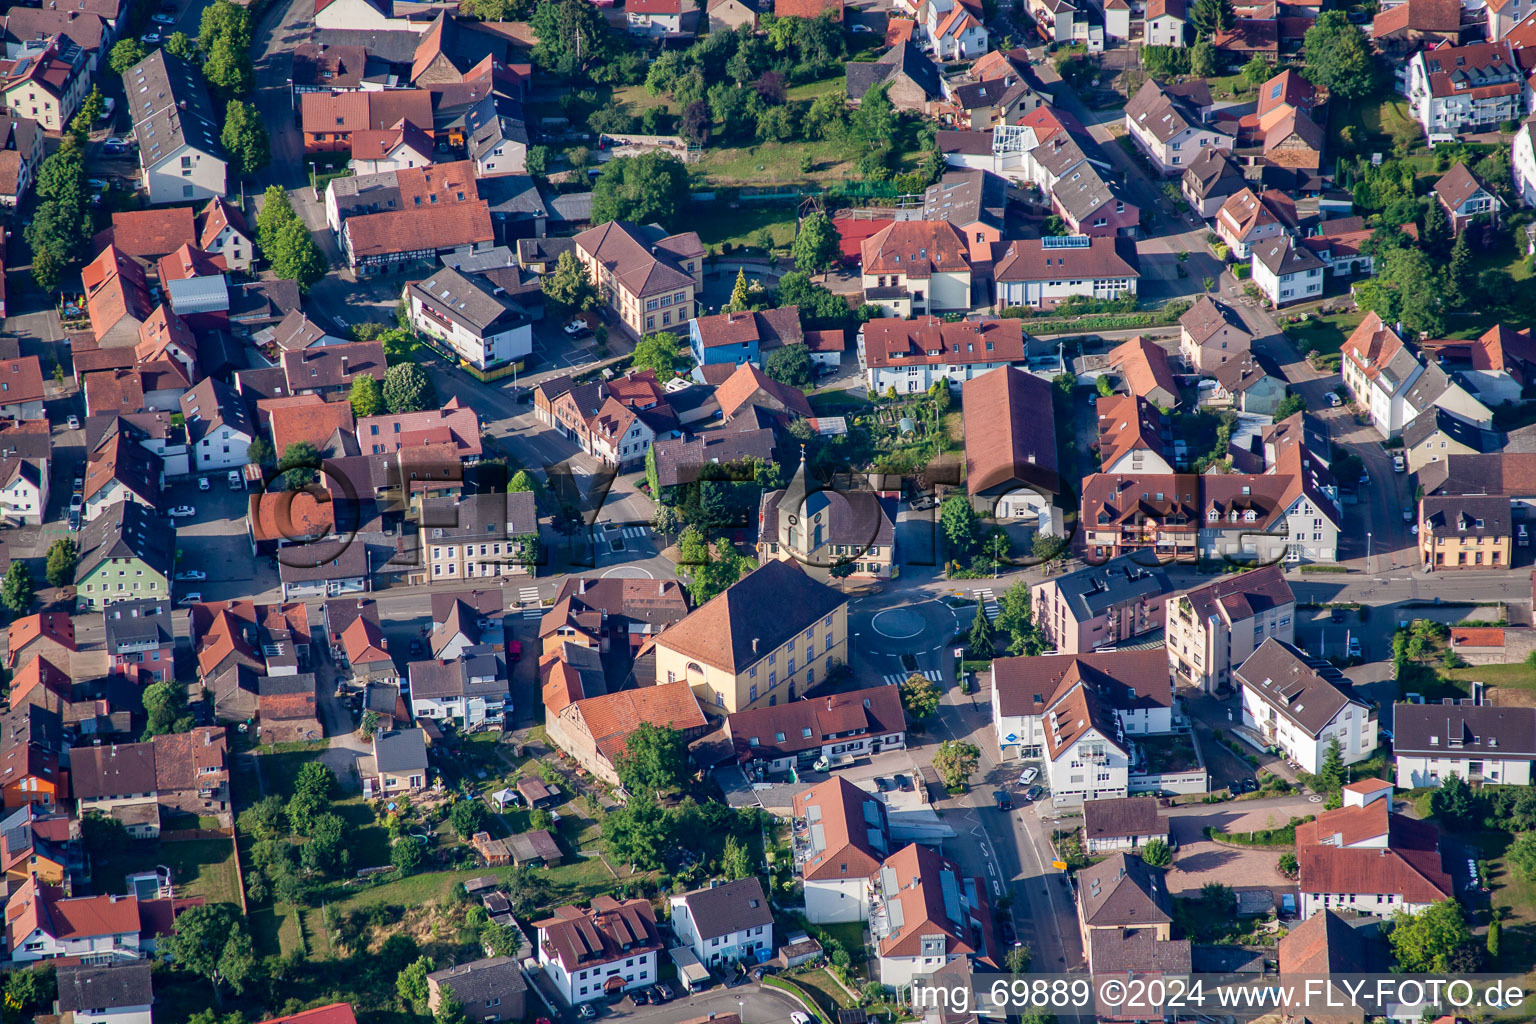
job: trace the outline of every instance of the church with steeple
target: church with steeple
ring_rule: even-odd
[[[858,477],[839,477],[829,486],[808,477],[802,445],[800,463],[786,488],[764,494],[760,504],[758,560],[793,560],[810,570],[852,565],[851,576],[890,579],[895,561],[895,534],[893,510]]]

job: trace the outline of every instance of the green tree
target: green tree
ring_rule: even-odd
[[[435,970],[435,964],[429,957],[422,955],[404,968],[397,974],[395,986],[402,1005],[408,1012],[420,1015],[427,1014],[430,992],[426,976]]]
[[[677,532],[680,522],[677,511],[673,506],[658,503],[650,525],[653,530],[664,537],[668,537]]]
[[[1445,300],[1450,289],[1445,268],[1418,248],[1390,248],[1376,260],[1377,275],[1357,285],[1356,297],[1361,308],[1374,310],[1388,323],[1402,321],[1410,333],[1426,332],[1432,337],[1443,337],[1446,332]]]
[[[1453,296],[1466,298],[1475,286],[1475,271],[1473,265],[1473,256],[1469,241],[1469,231],[1464,230],[1457,234],[1451,250],[1448,271]]]
[[[546,875],[541,870],[537,871],[530,865],[525,864],[516,866],[502,876],[504,890],[515,913],[526,917],[536,908],[547,904],[550,887]]]
[[[253,439],[247,450],[248,464],[260,466],[272,464],[275,455],[271,443],[263,438],[258,437]]]
[[[345,839],[349,826],[338,814],[329,812],[316,815],[311,820],[308,831],[308,841],[301,848],[301,861],[306,871],[330,877],[346,872],[350,862],[350,854],[345,845]]]
[[[391,863],[402,876],[413,874],[420,865],[423,859],[421,843],[415,836],[403,836],[391,842]]]
[[[535,477],[527,470],[521,469],[512,475],[507,488],[509,493],[529,492],[538,493],[538,483]]]
[[[1114,395],[1115,389],[1112,381],[1107,374],[1100,374],[1095,380],[1095,389],[1100,397],[1110,397]]]
[[[349,393],[349,400],[355,416],[360,419],[381,414],[385,411],[385,404],[381,387],[378,381],[370,374],[358,374],[353,379]]]
[[[691,205],[687,168],[677,157],[660,150],[653,150],[640,156],[616,158],[605,164],[592,188],[592,223],[602,223],[612,220],[627,220],[642,224],[655,222],[669,228],[677,224]],[[584,0],[562,0],[557,6],[573,2],[584,4]]]
[[[1015,1017],[1016,1024],[1058,1024],[1057,1016],[1044,1010],[1036,1009],[1029,1009]]]
[[[464,799],[455,803],[449,813],[449,823],[461,840],[468,842],[473,835],[484,827],[485,815],[485,806],[477,799]]]
[[[363,715],[360,721],[358,731],[365,739],[370,739],[379,730],[381,723],[380,717],[376,711],[369,709]]]
[[[79,555],[78,547],[74,541],[68,538],[59,538],[52,543],[47,550],[45,575],[50,585],[57,588],[67,586],[73,582]]]
[[[597,8],[584,0],[556,0],[535,5],[531,20],[533,35],[538,41],[531,53],[535,62],[563,77],[581,79],[588,70],[609,62],[615,47],[612,31]],[[593,220],[597,223],[613,218],[606,217]]]
[[[8,972],[4,985],[5,1009],[5,1021],[10,1022],[14,1011],[19,1018],[31,1019],[34,1014],[49,1008],[57,997],[57,981],[56,970],[50,965]]]
[[[968,634],[968,648],[974,657],[988,659],[993,656],[995,645],[995,634],[993,626],[987,616],[983,600],[977,597],[976,608],[972,624]]]
[[[1286,851],[1279,856],[1277,863],[1277,870],[1282,874],[1288,877],[1294,877],[1299,868],[1298,858],[1294,852]]]
[[[242,176],[250,176],[270,162],[270,144],[267,129],[260,115],[253,104],[237,99],[230,99],[226,106],[226,118],[221,134],[221,140],[237,171]]]
[[[968,555],[977,544],[977,534],[980,518],[967,494],[962,491],[946,498],[940,508],[940,529],[946,543],[948,557],[958,560]]]
[[[1350,102],[1365,97],[1375,88],[1375,72],[1372,54],[1363,32],[1349,21],[1344,10],[1323,11],[1304,36],[1305,74],[1311,84],[1327,88],[1332,95]]]
[[[726,312],[735,312],[744,311],[750,308],[750,297],[747,279],[743,268],[739,268],[730,298],[721,311]]]
[[[295,792],[314,796],[329,801],[335,792],[337,783],[335,773],[325,765],[317,761],[308,761],[301,765],[294,778],[293,788]]]
[[[1451,970],[1451,959],[1455,952],[1472,939],[1460,906],[1447,898],[1414,915],[1399,912],[1393,916],[1389,940],[1399,971],[1407,973],[1445,973]]]
[[[1496,965],[1499,959],[1501,944],[1501,922],[1498,916],[1494,916],[1489,923],[1485,943],[1485,947],[1490,958]]]
[[[1010,948],[1005,956],[1005,966],[1008,972],[1014,974],[1024,974],[1029,972],[1032,962],[1032,952],[1030,947],[1021,943]]]
[[[545,298],[564,313],[585,312],[595,308],[598,302],[597,290],[591,281],[585,268],[573,252],[568,250],[560,254],[552,271],[540,280],[540,288]]]
[[[444,987],[440,988],[438,1006],[433,1015],[434,1024],[470,1024],[462,1004],[450,988]]]
[[[196,43],[184,32],[178,30],[167,37],[163,48],[167,53],[185,60],[192,61],[196,59],[198,55]]]
[[[70,131],[79,145],[84,146],[95,123],[102,115],[105,108],[104,99],[98,87],[93,86],[92,90],[81,104],[70,124]]]
[[[325,276],[329,265],[317,246],[309,229],[302,221],[296,218],[280,226],[270,247],[264,247],[264,252],[276,277],[296,281],[302,292]]]
[[[279,234],[286,225],[298,219],[288,194],[281,186],[273,185],[265,190],[256,218],[257,244],[270,261],[272,251],[277,247]]]
[[[203,74],[209,85],[228,97],[241,97],[250,93],[253,81],[253,68],[249,50],[241,48],[227,36],[215,41],[212,47],[206,51],[206,57],[202,65]]]
[[[238,819],[239,830],[259,842],[276,839],[289,833],[289,827],[282,799],[274,794],[264,797],[241,812]]]
[[[682,733],[667,726],[641,722],[626,738],[623,751],[619,753],[614,766],[621,783],[630,794],[668,792],[679,790],[685,785],[690,775],[687,742]]]
[[[313,444],[307,441],[294,441],[286,446],[277,467],[288,489],[298,489],[306,486],[317,480],[320,463],[319,453]]]
[[[1305,411],[1305,402],[1298,393],[1288,390],[1277,406],[1274,416],[1275,421],[1283,420],[1299,412]]]
[[[1010,654],[1014,656],[1034,656],[1042,653],[1050,646],[1034,621],[1029,583],[1021,581],[1013,585],[999,595],[999,613],[994,624],[998,630],[1008,638]]]
[[[840,235],[830,217],[821,211],[804,218],[790,248],[797,269],[811,273],[827,271],[837,263],[840,257]]]
[[[217,0],[203,10],[200,19],[198,45],[203,53],[209,52],[216,40],[228,38],[237,48],[248,50],[253,42],[249,11],[230,0]]]
[[[972,774],[976,771],[979,765],[980,751],[975,745],[966,741],[946,740],[941,742],[932,759],[932,765],[947,789],[952,793],[964,791]]]
[[[1326,750],[1324,759],[1315,777],[1316,784],[1326,793],[1333,793],[1338,791],[1344,783],[1345,771],[1342,748],[1336,736],[1330,742]]]
[[[1189,11],[1189,20],[1196,33],[1197,39],[1201,41],[1208,41],[1211,36],[1231,28],[1235,20],[1232,0],[1196,0]],[[1202,73],[1195,69],[1194,74]]]
[[[382,394],[390,414],[397,414],[421,411],[439,405],[434,386],[422,368],[415,363],[406,362],[388,366],[382,386]]]
[[[1142,859],[1147,865],[1155,867],[1167,867],[1171,862],[1172,856],[1171,851],[1166,840],[1155,837],[1144,844],[1141,851]]]
[[[1201,39],[1191,47],[1190,55],[1192,74],[1201,77],[1211,77],[1216,75],[1220,72],[1221,66],[1220,55],[1214,44],[1207,39]]]
[[[1263,54],[1255,54],[1241,69],[1242,76],[1251,87],[1257,87],[1269,79],[1274,74],[1274,67]]]
[[[0,604],[17,616],[24,613],[32,603],[35,592],[35,585],[26,564],[19,560],[13,560],[0,585]]]
[[[754,872],[748,850],[733,836],[727,835],[721,854],[721,872],[729,882],[754,876]]]
[[[661,867],[666,853],[673,847],[673,830],[671,818],[650,794],[633,795],[622,807],[609,812],[602,821],[602,833],[611,858],[617,862],[630,864],[641,870],[651,870]]]
[[[230,903],[211,903],[187,908],[176,917],[172,934],[159,939],[159,951],[175,962],[179,968],[200,975],[212,984],[217,999],[225,988],[237,994],[243,992],[258,970],[258,963],[239,908]]]
[[[764,365],[764,373],[770,378],[780,383],[800,389],[808,388],[813,383],[813,366],[808,347],[802,343],[796,343],[781,346],[771,351]]]
[[[148,51],[138,39],[129,37],[120,40],[113,46],[109,54],[108,65],[111,70],[120,76],[124,75],[148,55]]]
[[[635,370],[654,370],[660,380],[664,381],[671,378],[681,348],[681,342],[677,335],[669,331],[662,331],[642,338],[635,347],[631,361],[631,367]]]
[[[933,717],[937,712],[943,696],[937,685],[919,672],[914,672],[899,686],[902,705],[908,717],[917,722],[923,722]]]

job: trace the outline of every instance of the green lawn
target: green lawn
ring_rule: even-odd
[[[693,166],[715,185],[744,185],[803,184],[809,182],[831,183],[849,178],[853,173],[854,161],[849,159],[849,146],[844,142],[818,141],[786,143],[773,142],[739,147],[712,147],[705,149],[702,159]],[[809,158],[809,171],[801,170],[803,158]]]
[[[852,1002],[838,984],[824,968],[793,976],[792,980],[809,993],[830,1019],[837,1020],[837,1010],[851,1006]]]
[[[1488,863],[1488,880],[1491,887],[1490,906],[1502,910],[1500,958],[1499,969],[1515,972],[1529,972],[1536,959],[1536,885],[1511,868],[1503,855],[1512,837],[1506,831],[1477,834],[1472,840]]]
[[[110,893],[128,892],[125,879],[128,875],[164,866],[170,869],[178,895],[201,896],[211,902],[239,903],[239,883],[234,860],[232,842],[226,838],[162,843],[156,840],[135,840],[129,842],[127,848],[108,857],[98,857],[94,866],[99,877],[105,881]]]
[[[1319,316],[1313,315],[1303,323],[1285,325],[1284,332],[1304,356],[1313,349],[1326,356],[1339,353],[1344,342],[1364,318],[1364,314],[1360,312],[1345,312]]]
[[[863,934],[865,926],[863,922],[840,922],[813,926],[814,930],[824,939],[835,940],[847,950],[853,963],[857,965],[866,958]]]
[[[1329,138],[1339,138],[1342,130],[1347,127],[1351,128],[1356,136],[1355,143],[1358,152],[1380,151],[1389,153],[1392,148],[1392,135],[1401,125],[1415,123],[1405,99],[1389,94],[1376,99],[1368,99],[1355,104],[1340,102],[1330,104]]]
[[[806,83],[792,87],[786,90],[786,98],[791,101],[804,101],[813,100],[822,95],[839,91],[845,88],[845,75],[838,76],[814,82]]]
[[[1469,683],[1474,680],[1484,682],[1489,686],[1523,691],[1536,695],[1536,670],[1522,663],[1477,666],[1447,671],[1442,671],[1442,675],[1462,686],[1465,690],[1470,691]]]
[[[740,203],[733,208],[725,202],[717,202],[696,207],[699,211],[695,224],[702,242],[707,246],[757,247],[761,245],[760,232],[768,231],[773,249],[788,249],[796,234],[796,214],[793,206],[780,203]]]
[[[830,390],[808,395],[808,400],[814,412],[827,415],[855,415],[869,410],[870,404],[864,391],[858,390]]]
[[[638,116],[648,109],[667,106],[670,98],[666,95],[651,95],[642,84],[622,87],[612,91],[609,105],[620,107],[624,112]]]

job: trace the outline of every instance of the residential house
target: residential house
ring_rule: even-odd
[[[1163,597],[1173,589],[1164,571],[1154,566],[1142,566],[1129,556],[1122,556],[1049,578],[1031,586],[1031,606],[1037,626],[1059,654],[1085,654],[1163,628]]]
[[[1196,155],[1186,168],[1180,180],[1180,190],[1183,197],[1197,215],[1206,221],[1216,218],[1224,204],[1234,195],[1248,188],[1246,179],[1230,152],[1207,147]]]
[[[41,524],[47,504],[48,482],[45,471],[32,461],[19,458],[0,458],[0,521],[8,525]]]
[[[1320,813],[1316,819],[1296,826],[1296,855],[1298,863],[1299,914],[1303,920],[1330,909],[1387,918],[1399,913],[1414,914],[1456,895],[1452,879],[1444,869],[1438,828],[1432,820],[1414,819],[1392,811],[1392,785],[1373,778],[1343,787],[1343,806]]]
[[[497,1024],[502,1021],[518,1020],[525,1016],[527,982],[516,956],[495,956],[450,966],[427,974],[428,1009],[436,1013],[445,992],[451,995],[473,1024]]]
[[[969,427],[966,443],[967,491],[974,505],[987,517],[1001,519],[1034,519],[1042,533],[1060,533],[1052,511],[1063,484],[1057,472],[1055,421],[1038,415],[1038,410],[1051,400],[1048,383],[1042,378],[1008,365],[974,377],[963,386],[964,418]]]
[[[1308,248],[1297,244],[1287,234],[1258,243],[1252,251],[1252,280],[1269,301],[1276,307],[1321,296],[1323,289],[1323,272],[1326,264]]]
[[[1496,494],[1487,496],[1469,495],[1427,495],[1419,503],[1417,545],[1422,566],[1426,572],[1448,569],[1484,569],[1503,571],[1512,565],[1514,531],[1509,497]]]
[[[774,921],[772,910],[757,877],[748,877],[673,896],[670,900],[672,929],[680,942],[693,951],[701,963],[710,967],[757,961],[757,950],[770,951],[775,948],[773,939]]]
[[[677,731],[689,741],[702,737],[708,730],[708,722],[691,687],[684,680],[607,693],[593,693],[566,703],[557,700],[552,708],[547,702],[546,727],[550,740],[574,759],[576,763],[610,786],[622,785],[616,767],[625,749],[629,737],[642,723]]]
[[[1252,336],[1241,320],[1230,307],[1218,302],[1209,295],[1202,295],[1191,308],[1180,317],[1180,353],[1189,367],[1196,372],[1209,374],[1230,360],[1245,356],[1251,350]]]
[[[157,48],[123,76],[127,105],[137,145],[142,180],[151,204],[207,201],[226,194],[228,159],[219,137],[223,118],[215,113],[207,86],[197,65]]]
[[[527,539],[538,535],[538,517],[533,495],[527,491],[504,494],[492,492],[458,497],[436,497],[423,499],[419,537],[424,559],[414,567],[424,581],[467,580],[530,574],[537,563],[537,552]]]
[[[122,434],[115,434],[90,454],[85,468],[83,517],[89,523],[119,504],[125,502],[139,505],[156,512],[162,503],[163,465],[160,459]]]
[[[433,162],[434,144],[431,136],[404,116],[386,128],[356,130],[348,138],[355,174],[374,174],[427,165]],[[416,91],[398,91],[391,95],[410,95]]]
[[[317,740],[324,736],[325,728],[319,717],[317,679],[315,674],[308,672],[288,675],[270,675],[257,679],[258,731],[260,742],[273,744]]]
[[[424,281],[411,283],[405,288],[412,322],[418,331],[439,339],[449,346],[460,359],[482,372],[497,369],[526,358],[532,352],[532,320],[527,311],[507,297],[503,288],[482,275],[467,275],[445,266]]]
[[[785,345],[805,343],[805,335],[801,328],[798,306],[787,306],[771,310],[724,312],[714,315],[694,318],[689,324],[689,348],[696,366],[695,377],[702,380],[705,366],[738,366],[746,362],[761,368],[768,353]]]
[[[930,0],[922,5],[919,14],[922,18],[922,28],[925,39],[931,46],[935,57],[941,61],[956,61],[979,56],[989,51],[989,37],[980,14],[957,0]]]
[[[70,818],[67,812],[42,808],[29,801],[0,819],[0,866],[11,889],[34,875],[40,882],[61,886],[71,874],[84,869],[84,854],[79,820]]]
[[[121,601],[104,608],[106,643],[110,671],[126,677],[142,686],[173,678],[175,643],[171,604],[168,597]]]
[[[75,779],[61,764],[60,752],[65,748],[61,713],[32,703],[22,703],[0,716],[0,759],[4,807],[10,811],[27,804],[38,804],[45,808],[57,807],[69,799]]]
[[[1173,906],[1162,869],[1149,866],[1141,858],[1118,850],[1106,859],[1085,869],[1077,893],[1077,913],[1082,939],[1091,971],[1109,973],[1123,970],[1130,974],[1159,973],[1160,969],[1189,969],[1190,942],[1172,939]]]
[[[1366,228],[1362,217],[1348,217],[1320,222],[1312,234],[1302,239],[1302,244],[1323,260],[1329,276],[1343,277],[1374,273],[1374,256],[1367,244],[1374,235],[1374,229]]]
[[[1497,706],[1447,698],[1437,702],[1423,703],[1402,702],[1393,705],[1393,748],[1396,761],[1396,783],[1400,788],[1413,789],[1438,786],[1454,775],[1471,784],[1530,785],[1532,761],[1536,759],[1536,711],[1530,708]]]
[[[211,256],[223,257],[226,268],[232,271],[248,270],[255,259],[255,237],[240,211],[226,202],[222,197],[216,196],[196,215],[197,247]]]
[[[23,117],[0,114],[0,206],[15,207],[23,200],[30,188],[44,156],[44,130],[36,121]]]
[[[98,960],[135,959],[139,956],[141,927],[139,902],[135,896],[104,895],[68,898],[65,889],[29,877],[12,893],[5,907],[6,939],[12,962],[23,963],[66,957],[90,956]]]
[[[874,578],[891,578],[895,564],[895,521],[875,491],[862,488],[834,488],[808,482],[803,458],[787,487],[762,494],[758,512],[758,560],[793,560],[801,565],[831,566],[852,562],[852,575]]]
[[[1094,407],[1098,420],[1098,447],[1101,470],[1106,473],[1173,473],[1177,462],[1170,419],[1145,399],[1132,395],[1110,395],[1099,397]]]
[[[1454,139],[1465,133],[1485,131],[1501,123],[1520,119],[1528,110],[1524,86],[1525,72],[1508,40],[1459,46],[1447,46],[1420,51],[1408,60],[1407,94],[1412,112],[1431,142]]]
[[[1377,430],[1386,438],[1398,436],[1409,418],[1406,395],[1425,368],[1393,328],[1385,324],[1375,312],[1369,312],[1342,346],[1343,382],[1357,404],[1365,409]]]
[[[340,399],[343,394],[349,392],[354,379],[360,375],[367,375],[382,383],[386,366],[383,344],[377,341],[367,341],[318,346],[280,353],[280,363],[285,377],[288,396],[316,395],[328,399]]]
[[[1495,453],[1504,447],[1503,435],[1475,425],[1448,411],[1437,407],[1431,407],[1408,422],[1402,429],[1403,450],[1409,473],[1416,473],[1431,463],[1439,461],[1451,455]]]
[[[1034,23],[1037,32],[1047,45],[1054,44],[1071,45],[1080,41],[1087,45],[1093,27],[1086,4],[1080,7],[1069,0],[1028,0],[1025,9]]]
[[[683,22],[685,13],[691,13],[694,9],[692,3],[684,0],[635,0],[635,3],[627,3],[625,9],[628,32],[643,38],[675,38],[683,35]]]
[[[1186,43],[1187,8],[1185,0],[1147,0],[1144,16],[1144,35],[1145,45],[1156,46],[1183,47]]]
[[[1420,50],[1443,46],[1457,46],[1462,26],[1462,8],[1459,3],[1446,0],[1405,0],[1390,7],[1383,7],[1372,21],[1370,36],[1373,47],[1390,60],[1400,63],[1395,72],[1400,87],[1406,78],[1408,58]],[[1496,41],[1502,38],[1504,33],[1490,37]]]
[[[1459,373],[1450,373],[1436,360],[1427,361],[1422,371],[1404,394],[1405,420],[1410,421],[1433,409],[1442,409],[1467,421],[1480,428],[1489,429],[1493,428],[1493,412],[1464,385]]]
[[[1085,850],[1090,856],[1122,850],[1141,850],[1154,839],[1168,843],[1170,832],[1169,819],[1160,813],[1156,795],[1085,801],[1083,805],[1083,833]]]
[[[1524,207],[1536,206],[1536,116],[1525,120],[1513,138],[1511,155],[1514,190],[1517,197]]]
[[[452,719],[467,731],[498,723],[511,706],[510,688],[505,657],[499,646],[486,644],[464,651],[456,661],[435,660],[410,662],[407,667],[412,714],[417,718]]]
[[[758,26],[759,9],[747,0],[708,0],[705,14],[707,31],[712,32],[734,31],[745,26],[755,32]]]
[[[1119,238],[1075,235],[1058,238],[1026,239],[1004,243],[1003,252],[994,265],[993,276],[996,286],[996,301],[999,308],[1018,307],[1052,309],[1072,295],[1105,301],[1136,293],[1140,276],[1139,263],[1133,244]]]
[[[933,970],[957,959],[966,959],[999,970],[1000,952],[987,896],[987,881],[980,877],[965,877],[957,865],[931,848],[914,843],[892,854],[869,880],[873,887],[869,923],[878,959],[880,982],[899,989],[929,975]]]
[[[429,779],[428,760],[424,732],[419,728],[404,728],[394,730],[375,732],[372,743],[377,795],[418,793],[425,789]]]
[[[432,93],[425,89],[386,89],[381,91],[307,92],[300,96],[300,116],[306,154],[345,152],[364,162],[372,162],[380,155],[379,136],[405,125],[427,142],[426,155],[431,156],[431,133],[433,128]],[[365,143],[360,147],[354,144],[361,136]]]
[[[1017,124],[1030,112],[1043,104],[1042,96],[1019,76],[992,77],[953,86],[950,92],[956,127],[970,131],[983,132],[1001,124]]]
[[[307,554],[308,562],[279,558],[279,575],[281,592],[283,601],[318,596],[332,597],[365,591],[369,588],[371,567],[369,553],[365,544],[352,543],[341,548],[321,549],[335,556],[327,560],[318,553]]]
[[[543,612],[538,631],[542,646],[541,654],[547,654],[565,643],[576,643],[607,653],[616,649],[633,655],[653,637],[685,617],[689,610],[686,592],[677,581],[630,580],[606,577],[569,577],[564,580],[552,606]]]
[[[249,462],[248,449],[256,437],[256,431],[243,398],[228,385],[214,378],[205,378],[184,394],[180,399],[181,410],[194,460],[193,472],[207,474],[222,474],[229,470],[242,468]]]
[[[575,236],[575,252],[604,302],[636,336],[681,326],[696,316],[695,299],[703,283],[703,247],[695,231],[668,236],[659,226],[613,221],[587,230]]]
[[[375,602],[367,602],[367,608],[373,615],[359,614],[341,634],[340,640],[345,664],[351,671],[353,684],[366,686],[375,683],[395,683],[399,681],[399,673],[388,650],[387,640],[378,621]]]
[[[349,267],[359,274],[385,273],[401,264],[436,259],[445,254],[464,255],[489,249],[496,240],[489,204],[477,192],[473,166],[468,160],[395,170],[392,182],[378,184],[379,194],[366,193],[345,219],[331,222]],[[328,214],[336,210],[328,192]],[[372,182],[388,174],[360,181]]]
[[[1232,673],[1242,697],[1243,724],[1277,747],[1305,771],[1315,774],[1335,741],[1339,745],[1345,765],[1370,758],[1378,744],[1376,710],[1354,695],[1351,685],[1334,666],[1310,656],[1292,644],[1270,636]]]
[[[557,908],[551,917],[537,922],[537,957],[540,969],[562,999],[572,1006],[656,982],[657,958],[663,944],[650,903],[644,899],[619,900],[607,895],[594,896],[586,910],[567,905]]]
[[[1175,685],[1190,685],[1213,695],[1232,689],[1231,670],[1246,661],[1263,641],[1271,637],[1288,644],[1295,643],[1295,597],[1279,565],[1271,565],[1219,579],[1166,600],[1165,622],[1166,650]]]
[[[1453,232],[1457,234],[1478,218],[1487,218],[1490,223],[1497,224],[1500,210],[1506,203],[1491,187],[1484,184],[1464,163],[1459,162],[1436,181],[1431,193],[1448,218]]]
[[[1165,175],[1181,174],[1199,153],[1207,149],[1231,149],[1234,143],[1233,136],[1218,127],[1205,122],[1185,99],[1166,90],[1149,77],[1126,105],[1124,114],[1127,133],[1156,169]]]
[[[81,815],[91,812],[114,813],[116,809],[134,805],[157,804],[163,808],[192,814],[226,815],[230,806],[225,734],[222,727],[199,727],[190,732],[157,736],[150,741],[76,748],[71,759],[71,786]]]
[[[171,535],[157,515],[135,501],[123,501],[105,509],[87,524],[80,537],[80,556],[75,573],[77,602],[82,610],[100,610],[114,603],[142,598],[169,598],[173,559]]]
[[[154,310],[144,270],[140,264],[109,244],[81,273],[92,334],[101,349],[128,346],[136,347],[140,340],[140,328]]]
[[[655,641],[657,680],[687,680],[707,713],[722,716],[744,709],[795,700],[825,679],[831,662],[847,663],[847,598],[841,593],[814,580],[793,562],[773,560],[758,568],[658,636]]]
[[[72,654],[77,650],[73,621],[66,612],[44,612],[15,618],[7,629],[7,652],[5,666],[13,670],[32,656],[43,656],[60,665],[69,666]]]
[[[886,95],[896,110],[926,115],[949,97],[949,88],[937,66],[910,38],[894,45],[875,62],[856,61],[846,64],[846,90],[848,98],[857,103],[871,90],[882,85],[886,87]]]
[[[1289,226],[1290,215],[1286,199],[1273,191],[1266,191],[1262,197],[1255,194],[1250,187],[1228,197],[1215,217],[1215,231],[1238,260],[1246,260],[1261,243],[1277,239],[1284,235]]]
[[[734,713],[727,717],[725,729],[738,763],[750,766],[748,770],[776,773],[808,769],[819,762],[828,765],[846,764],[850,759],[906,747],[906,720],[896,687],[879,686],[870,688]]]
[[[27,118],[48,132],[63,133],[91,87],[91,76],[94,54],[69,35],[54,33],[42,38],[30,39],[15,47],[7,46],[9,60],[0,61],[0,98],[6,111],[11,115]],[[17,7],[10,10],[11,19],[25,9]]]
[[[1160,409],[1170,409],[1179,405],[1179,392],[1166,349],[1139,335],[1117,345],[1106,356],[1106,365],[1118,372],[1130,394],[1147,400]]]
[[[1285,379],[1277,373],[1271,373],[1266,366],[1267,360],[1251,351],[1238,359],[1226,363],[1214,371],[1215,387],[1207,389],[1201,396],[1201,404],[1217,408],[1227,408],[1254,415],[1273,416],[1287,392]]]
[[[793,851],[805,897],[805,914],[811,924],[865,921],[870,915],[872,888],[868,883],[892,850],[886,804],[837,774],[796,794],[792,797]]]
[[[1029,367],[1030,340],[1016,319],[986,318],[946,321],[930,314],[910,320],[887,317],[872,319],[864,325],[859,342],[859,355],[869,388],[883,394],[894,388],[899,394],[925,392],[940,380],[961,385],[1000,367]]]
[[[957,228],[948,221],[897,221],[864,241],[861,248],[861,270],[864,301],[881,307],[884,315],[902,318],[933,313],[968,311],[971,307],[972,272],[969,247]]]

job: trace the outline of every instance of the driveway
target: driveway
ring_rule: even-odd
[[[598,1018],[603,1021],[622,1021],[626,1024],[674,1024],[718,1014],[739,1013],[744,1024],[778,1024],[788,1019],[790,1013],[803,1008],[796,999],[783,991],[754,984],[749,984],[733,989],[718,987],[696,994],[677,998],[666,1004],[634,1007],[629,997],[611,1005]],[[567,1012],[564,1016],[574,1020],[575,1014]],[[536,1005],[536,998],[529,1006]]]
[[[1170,893],[1197,891],[1207,883],[1221,883],[1236,889],[1291,886],[1295,883],[1281,875],[1276,868],[1278,857],[1284,851],[1276,848],[1247,848],[1217,844],[1204,838],[1203,829],[1208,826],[1223,832],[1244,832],[1284,826],[1291,818],[1315,814],[1321,809],[1321,803],[1314,804],[1304,797],[1284,797],[1251,801],[1231,802],[1214,805],[1191,805],[1173,809],[1169,814],[1178,849],[1166,879]]]
[[[267,561],[257,559],[252,555],[247,525],[248,491],[230,491],[221,474],[213,475],[210,491],[199,491],[192,478],[167,487],[164,500],[165,506],[190,505],[196,509],[197,516],[176,521],[177,572],[197,568],[208,573],[209,580],[179,583],[172,588],[178,599],[190,592],[202,593],[204,600],[225,600],[243,597],[259,598],[276,592],[279,584],[276,572]]]

